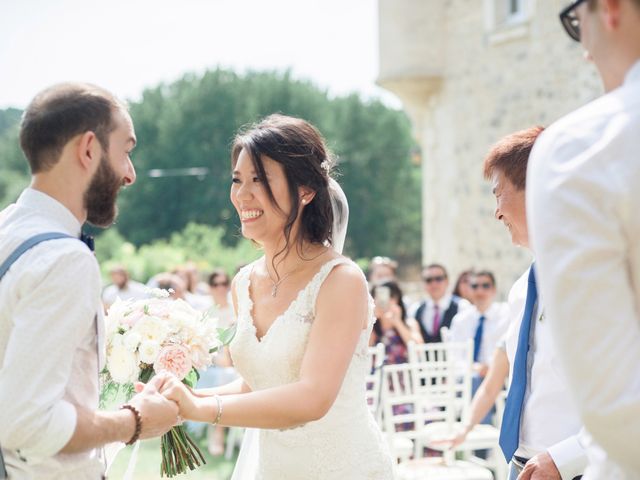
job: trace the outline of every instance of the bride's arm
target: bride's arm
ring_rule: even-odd
[[[333,270],[321,288],[316,305],[316,314],[301,367],[300,378],[297,382],[263,390],[242,394],[231,394],[220,398],[223,408],[220,425],[266,428],[271,429],[292,427],[322,418],[334,403],[363,329],[367,325],[368,293],[365,279],[357,267],[350,265],[340,265]],[[179,403],[182,417],[211,423],[217,416],[217,400],[212,397],[193,397],[179,381],[164,377],[165,385],[159,385],[161,392]]]

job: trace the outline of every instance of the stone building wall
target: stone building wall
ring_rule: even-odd
[[[378,83],[398,96],[412,120],[416,137],[421,147],[423,167],[423,263],[440,262],[449,267],[452,277],[468,267],[487,268],[497,273],[498,286],[503,295],[531,261],[531,256],[526,250],[512,246],[509,235],[504,226],[493,218],[495,203],[490,184],[482,178],[482,161],[489,147],[504,135],[537,124],[546,125],[602,93],[602,88],[594,66],[584,60],[581,47],[565,34],[558,19],[558,13],[566,2],[555,0],[523,0],[524,15],[512,22],[504,21],[505,11],[514,0],[379,0],[380,65]]]

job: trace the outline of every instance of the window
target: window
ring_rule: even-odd
[[[535,0],[484,0],[485,12],[485,25],[488,35],[488,39],[491,44],[500,43],[523,37],[528,34],[528,22],[533,14]]]
[[[509,23],[519,22],[524,19],[526,14],[525,9],[525,0],[507,0],[506,10],[505,14],[504,23],[511,24]]]

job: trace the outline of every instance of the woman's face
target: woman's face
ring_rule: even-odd
[[[266,156],[261,157],[267,178],[260,178],[254,167],[252,160],[248,152],[244,148],[239,154],[237,162],[233,171],[230,198],[240,218],[243,236],[260,244],[277,241],[282,237],[287,218],[291,208],[288,185],[282,165]],[[264,182],[268,182],[278,206],[272,204],[266,189]]]

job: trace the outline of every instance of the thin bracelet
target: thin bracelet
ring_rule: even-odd
[[[212,425],[216,425],[220,422],[223,410],[222,403],[221,399],[219,395],[214,395],[217,405],[217,414],[215,419],[212,423]]]
[[[131,445],[135,443],[139,438],[141,432],[142,426],[142,421],[140,413],[135,407],[129,404],[125,404],[120,407],[120,409],[127,409],[133,412],[135,420],[135,430],[133,435],[130,440],[125,445]]]

